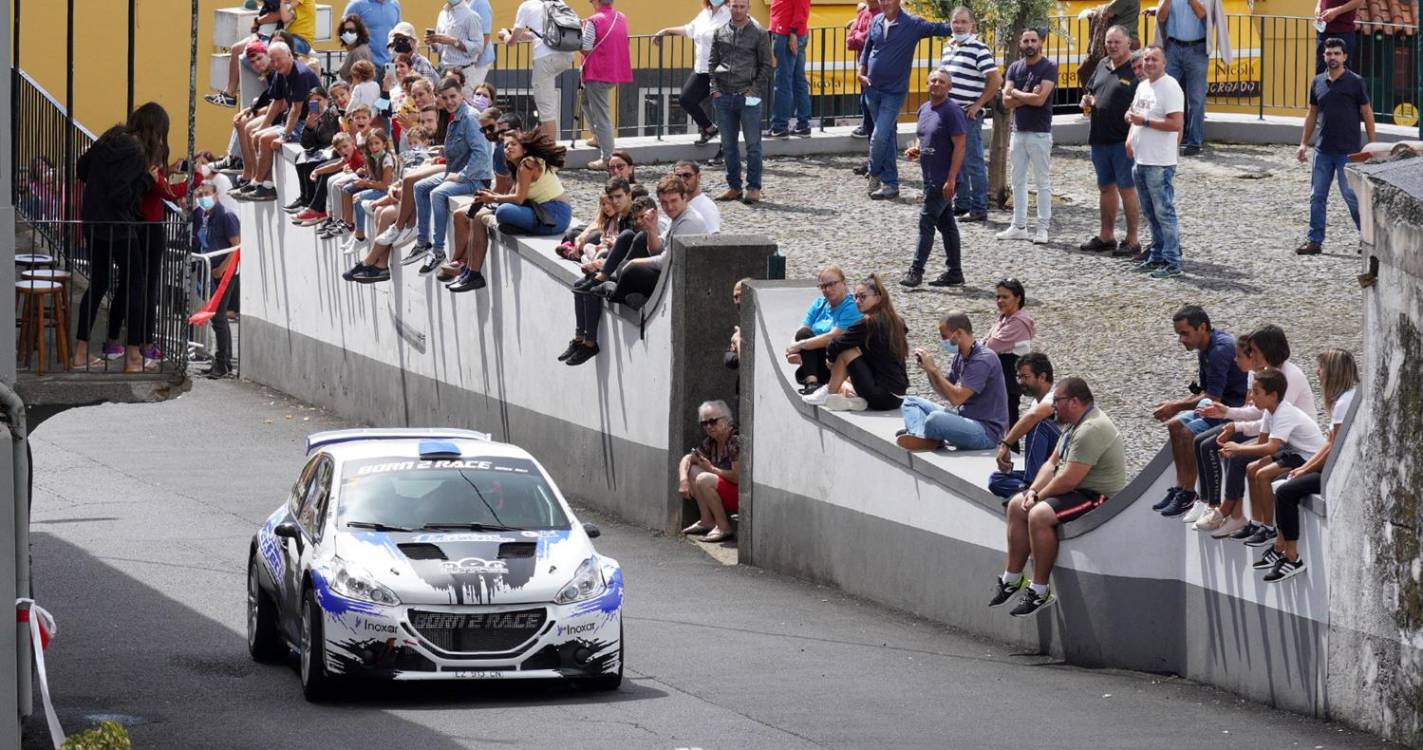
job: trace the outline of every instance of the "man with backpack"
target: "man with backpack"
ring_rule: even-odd
[[[514,28],[500,31],[500,39],[509,47],[526,40],[532,42],[531,86],[541,129],[557,141],[559,128],[560,98],[556,82],[558,75],[572,66],[574,52],[582,49],[583,25],[576,13],[562,0],[524,0],[517,10]]]
[[[589,126],[601,151],[601,158],[589,163],[587,169],[602,172],[614,151],[615,131],[612,124],[609,106],[609,92],[619,84],[633,81],[629,52],[627,16],[612,9],[613,0],[590,0],[596,11],[584,21],[582,41],[583,60],[582,64],[583,112],[587,115]]]

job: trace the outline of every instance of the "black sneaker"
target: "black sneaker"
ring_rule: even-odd
[[[970,212],[962,221],[966,222],[977,223],[986,222],[988,218],[987,212]]]
[[[400,262],[402,266],[410,265],[424,258],[431,250],[431,246],[425,246],[415,245],[409,252]],[[422,268],[422,273],[427,273]]]
[[[389,281],[391,277],[389,268],[382,268],[371,266],[366,266],[361,269],[352,275],[352,280],[356,282],[365,284]]]
[[[226,379],[234,376],[231,366],[221,366],[215,365],[200,375],[208,379]]]
[[[435,271],[445,262],[446,258],[442,252],[435,252],[430,254],[429,259],[418,268],[418,273],[423,276]],[[402,261],[403,264],[408,261]],[[417,246],[416,250],[420,250]]]
[[[868,174],[869,168],[867,164],[861,164],[852,168],[853,173],[859,176],[864,176]]]
[[[1182,147],[1181,154],[1187,156],[1194,156],[1199,155],[1202,151],[1202,146],[1197,144],[1189,144]]]
[[[595,343],[590,345],[582,345],[572,354],[565,360],[565,364],[571,366],[577,366],[582,364],[597,356],[600,351],[599,347]]]
[[[998,607],[1004,604],[1016,593],[1028,585],[1028,579],[1024,576],[1020,575],[1017,580],[1009,583],[1004,583],[1000,577],[995,580],[995,592],[993,597],[989,603],[989,607]]]
[[[235,96],[229,94],[224,91],[205,96],[204,100],[212,104],[224,107],[235,108],[237,104],[237,100]]]
[[[1277,563],[1283,558],[1283,555],[1272,546],[1265,552],[1259,560],[1252,564],[1252,568],[1259,570],[1266,570],[1274,568]]]
[[[595,295],[606,299],[610,299],[615,295],[617,287],[616,282],[610,281],[605,281],[591,286],[588,291]]]
[[[1152,506],[1152,510],[1159,512],[1163,511],[1169,506],[1174,504],[1177,494],[1181,492],[1181,488],[1173,487],[1169,489],[1165,498]]]
[[[856,127],[850,134],[852,138],[861,139],[867,139],[870,137],[870,133],[861,125]]]
[[[1261,530],[1261,527],[1253,522],[1248,522],[1246,526],[1228,538],[1239,541],[1243,541],[1253,536]]]
[[[1255,534],[1244,540],[1244,544],[1249,547],[1260,548],[1268,545],[1272,547],[1278,533],[1275,529],[1264,526],[1260,526]]]
[[[920,286],[923,282],[923,275],[921,271],[911,270],[898,282],[902,287],[912,288]]]
[[[790,130],[790,134],[794,136],[799,136],[803,137],[812,135],[812,128],[808,125],[799,126]]]
[[[556,359],[561,362],[565,361],[584,345],[579,339],[574,339],[569,342],[568,346]]]
[[[1009,614],[1016,617],[1026,617],[1031,616],[1055,604],[1057,600],[1050,590],[1041,595],[1037,594],[1031,587],[1027,585],[1018,605]]]
[[[956,274],[946,271],[928,282],[928,285],[932,287],[941,287],[960,286],[965,283],[964,277],[960,274]]]
[[[971,214],[971,212],[969,208],[955,207],[953,210],[954,219],[961,220]]]
[[[247,193],[247,200],[262,202],[275,200],[278,196],[275,187],[270,187],[258,185]]]
[[[1114,241],[1105,241],[1094,235],[1086,242],[1079,245],[1078,249],[1085,252],[1093,252],[1114,251],[1118,244]]]
[[[771,128],[764,132],[764,137],[769,138],[784,138],[790,136],[790,130],[787,128],[781,127],[783,128]]]
[[[486,287],[486,281],[479,271],[466,270],[457,281],[446,286],[451,292],[458,293],[473,291]]]
[[[1111,251],[1111,257],[1118,258],[1134,257],[1141,253],[1142,249],[1139,243],[1129,243],[1122,241],[1117,244],[1116,248]]]
[[[1273,583],[1282,581],[1304,572],[1306,568],[1303,558],[1293,561],[1283,557],[1277,562],[1272,571],[1264,576],[1263,581]]]
[[[300,212],[305,208],[305,204],[299,196],[298,198],[291,203],[282,207],[283,211],[290,214],[294,214]]]
[[[352,268],[342,273],[342,278],[348,281],[354,281],[356,274],[364,270],[367,266],[360,262],[357,262]]]
[[[1184,490],[1179,490],[1172,505],[1161,511],[1161,516],[1169,518],[1179,516],[1189,511],[1193,506],[1197,499],[1196,493]]]

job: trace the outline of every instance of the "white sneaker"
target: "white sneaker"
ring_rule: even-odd
[[[416,238],[417,228],[413,223],[411,226],[400,229],[389,244],[393,247],[401,246],[408,243]]]
[[[998,240],[1026,240],[1032,238],[1025,227],[1010,226],[1009,228],[996,234],[995,237]]]
[[[823,385],[810,394],[802,396],[803,402],[810,405],[818,406],[825,405],[830,394],[828,385]]]
[[[836,411],[865,411],[868,406],[866,399],[858,397],[849,397],[838,394],[831,394],[826,399],[824,406],[827,410]]]
[[[1046,228],[1039,228],[1032,240],[1034,244],[1048,244],[1050,241],[1048,231]]]
[[[1210,507],[1201,518],[1191,525],[1194,530],[1200,532],[1214,531],[1218,529],[1225,523],[1225,519],[1216,508]]]
[[[399,234],[401,230],[394,224],[393,224],[375,237],[375,243],[388,246],[392,245]]]
[[[1243,517],[1237,518],[1233,518],[1225,519],[1220,527],[1211,534],[1212,538],[1217,539],[1226,539],[1247,526],[1249,521]]]
[[[478,214],[479,218],[488,230],[492,232],[498,232],[498,221],[496,217],[493,213],[483,213]]]
[[[1209,506],[1203,501],[1197,500],[1194,504],[1191,510],[1186,513],[1181,519],[1183,523],[1189,524],[1193,524],[1207,513]]]
[[[364,242],[364,239],[358,240],[353,233],[342,242],[341,251],[343,255],[352,255],[356,252],[358,245]]]

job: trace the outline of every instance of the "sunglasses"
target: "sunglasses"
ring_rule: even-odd
[[[817,284],[818,288],[822,290],[826,290],[832,288],[838,284],[843,282],[839,280],[829,282],[822,282]]]
[[[700,426],[704,427],[704,428],[712,426],[718,423],[723,417],[714,417],[716,418],[705,419],[700,421]]]

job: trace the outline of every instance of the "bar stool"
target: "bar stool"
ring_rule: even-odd
[[[53,327],[61,368],[66,370],[70,368],[68,338],[68,303],[63,282],[54,280],[28,279],[17,282],[15,286],[17,298],[22,300],[21,328],[19,340],[19,364],[23,367],[28,367],[32,349],[38,349],[39,359],[36,371],[38,375],[43,375],[47,357],[46,346],[46,330]]]
[[[27,253],[15,255],[15,262],[17,266],[29,268],[36,268],[53,266],[54,258],[50,255],[38,253]]]

